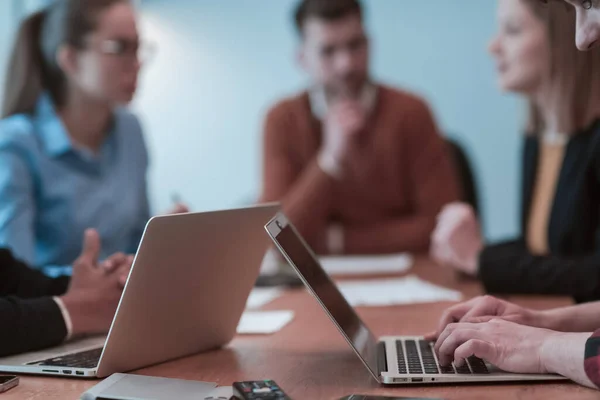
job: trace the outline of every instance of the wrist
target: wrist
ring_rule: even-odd
[[[60,298],[70,317],[71,323],[71,337],[84,334],[95,333],[93,325],[93,318],[90,318],[90,307],[85,306],[87,302],[85,294],[80,295],[71,293],[68,293]]]
[[[540,364],[542,373],[547,373],[563,375],[577,381],[581,382],[581,371],[583,370],[584,362],[585,345],[591,334],[589,333],[567,333],[550,331],[546,330],[546,335],[540,347]]]
[[[540,311],[534,310],[530,311],[534,314],[533,319],[536,326],[541,328],[548,329],[553,331],[564,332],[569,331],[566,328],[566,322],[563,314],[561,309],[551,309]]]
[[[340,179],[343,173],[341,163],[335,156],[328,152],[323,151],[318,154],[317,159],[317,163],[320,169],[324,172],[331,177],[335,179]]]
[[[335,255],[339,255],[344,253],[344,230],[341,224],[331,224],[327,230],[327,248],[329,253]]]
[[[479,256],[481,251],[482,250],[478,247],[473,253],[466,261],[465,266],[468,273],[476,277],[479,273]]]
[[[557,350],[561,348],[565,343],[565,338],[568,334],[552,331],[547,331],[546,335],[541,344],[539,357],[540,363],[540,373],[546,373],[555,374],[559,373],[560,369],[559,365],[560,363]]]

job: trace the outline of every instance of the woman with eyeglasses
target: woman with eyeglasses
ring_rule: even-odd
[[[81,251],[83,233],[88,228],[97,229],[103,242],[103,258],[116,252],[135,253],[149,214],[146,181],[148,157],[139,120],[124,107],[131,102],[137,89],[141,48],[134,7],[127,0],[58,0],[48,7],[24,20],[19,28],[6,82],[0,131],[0,247],[10,248],[17,257],[31,265],[45,265],[44,272],[51,277],[70,273],[70,264]]]

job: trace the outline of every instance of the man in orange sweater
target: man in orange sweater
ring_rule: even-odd
[[[283,100],[269,111],[264,130],[264,168],[262,201],[281,201],[286,214],[318,254],[362,254],[427,251],[436,216],[444,205],[459,199],[458,185],[446,143],[439,134],[428,106],[414,95],[374,83],[369,76],[369,42],[363,23],[363,12],[359,0],[301,0],[296,12],[296,23],[302,42],[298,60],[314,82],[312,87],[298,96]]]

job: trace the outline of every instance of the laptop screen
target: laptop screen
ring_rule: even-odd
[[[355,351],[362,359],[373,375],[377,376],[377,343],[376,339],[346,300],[327,274],[323,269],[311,250],[295,229],[281,213],[266,226],[267,231],[283,255],[299,274],[307,287],[317,299],[321,305]]]

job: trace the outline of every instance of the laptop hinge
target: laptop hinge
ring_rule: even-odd
[[[378,370],[378,374],[380,377],[382,373],[388,371],[388,367],[386,349],[385,343],[386,342],[382,341],[378,343],[377,348],[377,356]]]

